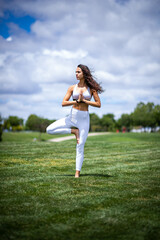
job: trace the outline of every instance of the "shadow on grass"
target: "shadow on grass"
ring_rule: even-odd
[[[91,177],[89,176],[94,177],[105,177],[106,178],[113,177],[113,176],[106,174],[80,174],[80,177]],[[69,177],[73,177],[76,175],[72,174],[67,174],[61,175],[63,174],[59,175],[55,175],[58,176]]]

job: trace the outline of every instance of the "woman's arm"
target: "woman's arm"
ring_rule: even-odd
[[[72,87],[69,87],[65,96],[62,102],[62,107],[67,106],[73,105],[78,103],[75,101],[69,101],[70,98],[72,94],[74,86],[70,86]]]
[[[93,90],[92,93],[95,101],[94,102],[92,101],[87,100],[83,99],[83,102],[94,107],[98,107],[99,109],[101,106],[101,102],[98,94],[97,91]]]

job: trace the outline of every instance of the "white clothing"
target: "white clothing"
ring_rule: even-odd
[[[79,93],[77,90],[77,84],[76,84],[73,91],[72,96],[73,100],[78,100],[79,98],[80,91]],[[91,98],[90,88],[88,87],[86,91],[83,92],[83,95],[84,99],[88,100],[92,99]]]
[[[76,149],[76,170],[80,171],[83,163],[84,155],[84,146],[88,135],[89,129],[90,120],[89,117],[89,112],[87,111],[82,111],[72,108],[70,113],[69,116],[66,117],[56,121],[50,125],[48,126],[46,130],[48,134],[70,134],[71,132],[71,127],[75,127],[79,129],[79,144],[77,144]]]

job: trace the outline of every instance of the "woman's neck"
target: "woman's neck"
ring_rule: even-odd
[[[82,87],[81,88],[86,86],[85,81],[83,78],[82,80],[80,80],[79,84],[78,82],[78,87]]]

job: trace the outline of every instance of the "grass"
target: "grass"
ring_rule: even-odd
[[[160,139],[160,134],[136,134],[132,133],[120,134],[113,134],[101,136],[88,137],[85,147],[85,158],[82,169],[81,176],[78,180],[74,178],[75,166],[75,150],[76,144],[75,140],[71,140],[58,143],[43,141],[41,142],[33,141],[37,133],[5,133],[3,136],[3,142],[0,143],[1,165],[0,171],[1,187],[0,201],[1,207],[0,227],[1,239],[5,240],[12,239],[32,239],[79,240],[121,239],[128,240],[153,240],[160,239]],[[43,133],[42,138],[46,140],[53,137]]]
[[[63,135],[50,135],[45,133],[41,133],[41,134],[38,132],[25,132],[21,131],[23,132],[15,132],[3,133],[3,142],[30,142],[39,141],[40,138],[42,140],[40,141],[45,141],[51,139],[60,137]],[[68,135],[64,135],[62,136],[66,136]]]

